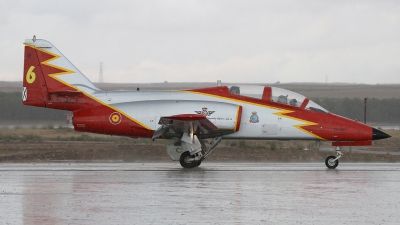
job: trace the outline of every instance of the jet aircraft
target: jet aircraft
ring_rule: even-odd
[[[340,146],[358,146],[371,145],[372,141],[390,137],[388,134],[362,123],[333,114],[301,94],[275,87],[265,86],[236,85],[224,86],[218,84],[214,87],[185,90],[129,91],[103,91],[93,85],[51,42],[34,38],[25,40],[22,100],[24,105],[72,111],[73,117],[73,126],[76,131],[125,136],[133,138],[168,139],[173,140],[166,147],[166,151],[172,160],[179,161],[182,167],[187,168],[198,167],[223,139],[278,140],[316,140],[318,146],[321,141],[331,141],[336,148],[336,156],[328,156],[325,161],[326,166],[331,169],[337,168],[341,155]]]

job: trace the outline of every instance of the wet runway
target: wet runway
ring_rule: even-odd
[[[337,170],[328,170],[323,163],[314,164],[308,163],[299,164],[285,163],[202,163],[200,168],[189,170],[181,169],[178,163],[130,163],[126,164],[102,163],[83,164],[75,163],[33,164],[0,164],[0,224],[324,224],[400,224],[400,164],[373,164],[341,163]]]

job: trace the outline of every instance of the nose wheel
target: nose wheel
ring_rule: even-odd
[[[339,157],[340,159],[343,155],[343,153],[341,153],[340,149],[338,146],[336,150],[337,156],[328,156],[325,161],[325,166],[326,164],[327,168],[331,169],[335,169],[339,164]]]
[[[336,156],[328,156],[325,161],[325,165],[330,169],[335,169],[338,165],[339,164],[339,160],[335,160],[336,158]]]

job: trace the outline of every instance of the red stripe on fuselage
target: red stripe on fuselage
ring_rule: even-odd
[[[282,116],[295,120],[299,120],[300,124],[305,124],[300,127],[315,136],[325,140],[342,141],[353,141],[372,140],[372,129],[370,126],[330,113],[323,113],[288,105],[255,98],[248,97],[241,95],[231,94],[226,86],[224,87],[216,87],[199,89],[189,90],[188,91],[200,94],[204,94],[210,96],[243,103],[252,104],[263,107],[273,108],[284,111],[291,111],[286,113],[281,113]],[[307,121],[310,124],[317,124],[315,125],[307,125]]]

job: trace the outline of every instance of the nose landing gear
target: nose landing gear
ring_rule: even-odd
[[[341,153],[340,148],[341,147],[336,147],[336,150],[337,156],[328,156],[325,161],[325,165],[330,169],[335,169],[339,164],[339,160],[337,160],[343,156],[343,153]]]

